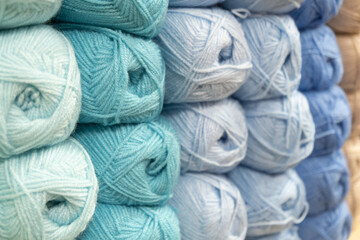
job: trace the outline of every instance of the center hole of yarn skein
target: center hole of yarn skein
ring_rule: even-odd
[[[41,95],[39,91],[35,87],[31,86],[28,86],[16,97],[15,101],[16,105],[24,111],[28,110],[35,107],[39,107],[40,103],[40,99]]]
[[[128,72],[129,80],[129,84],[134,85],[138,85],[138,84],[143,77],[145,70],[142,66],[141,68],[140,68],[133,70],[129,70]]]
[[[46,205],[47,209],[50,210],[60,206],[64,204],[66,201],[64,197],[61,197],[54,199],[47,202]]]
[[[226,143],[228,139],[228,135],[226,131],[224,131],[222,135],[219,139],[218,141],[222,143]]]
[[[222,63],[226,61],[227,60],[232,58],[233,46],[231,45],[226,47],[225,47],[220,51],[219,56],[219,63]]]

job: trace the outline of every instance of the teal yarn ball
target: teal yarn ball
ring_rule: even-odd
[[[0,163],[0,239],[29,240],[37,239],[58,240],[71,240],[78,236],[86,227],[93,215],[95,210],[98,187],[94,169],[89,156],[81,145],[72,138],[53,146],[32,150],[20,155],[12,157]]]
[[[135,35],[151,38],[157,35],[161,29],[165,18],[168,7],[168,0],[98,0],[63,0],[62,6],[56,18],[58,20],[68,22],[86,24],[105,27],[122,30]]]
[[[215,175],[203,173],[189,173],[180,176],[178,185],[176,187],[173,198],[169,199],[169,204],[176,209],[180,224],[181,240],[204,240],[235,239],[244,240],[247,229],[247,222],[246,209],[240,193],[236,186],[229,181],[226,177],[219,175]]]
[[[82,101],[82,106],[79,123],[98,123],[104,125],[111,125],[121,123],[134,123],[150,121],[159,115],[163,106],[164,90],[165,66],[158,46],[150,40],[135,37],[117,30],[82,25],[72,25],[69,24],[57,26],[71,42],[74,47],[75,52],[81,74],[81,83],[83,96]]]
[[[79,116],[81,103],[81,97],[80,74],[73,49],[69,41],[60,33],[49,26],[43,25],[27,27],[6,31],[0,31],[0,53],[1,57],[0,66],[0,158],[6,158],[16,154],[19,154],[31,149],[58,143],[69,137],[74,128]]]
[[[128,124],[116,125],[109,127],[105,127],[93,124],[79,125],[73,136],[81,143],[91,156],[99,182],[99,189],[98,202],[110,204],[153,206],[165,204],[170,196],[171,196],[180,172],[180,146],[174,131],[165,119],[160,119],[157,121],[135,125]]]
[[[209,102],[166,105],[162,114],[168,119],[176,130],[180,139],[181,149],[181,172],[184,173],[189,171],[198,172],[204,172],[223,173],[231,170],[243,160],[245,156],[247,147],[248,130],[246,126],[245,114],[243,108],[236,100],[230,99],[226,99],[216,102]]]

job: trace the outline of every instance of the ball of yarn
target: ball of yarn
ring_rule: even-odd
[[[95,209],[97,192],[98,188],[94,169],[89,156],[79,143],[72,139],[67,140],[54,146],[29,151],[21,155],[14,156],[0,163],[0,239],[47,239],[51,240],[64,239],[73,239],[84,230],[91,218]]]
[[[292,19],[288,16],[284,16],[268,15],[269,16],[253,17],[241,21],[244,30],[245,36],[248,42],[252,58],[253,67],[248,80],[244,83],[234,95],[237,99],[244,100],[257,100],[288,95],[298,89],[301,76],[301,54],[300,35]]]
[[[220,173],[226,172],[232,169],[244,158],[246,153],[248,132],[243,108],[236,100],[230,99],[225,99],[217,102],[209,102],[186,104],[176,104],[166,106],[162,114],[171,122],[173,127],[177,130],[181,145],[181,169],[182,173],[189,171],[201,172],[205,171],[209,172]]]
[[[323,25],[317,28],[308,29],[301,32],[302,58],[302,62],[301,79],[299,89],[300,91],[319,90],[327,89],[341,81],[344,71],[341,53],[338,46],[335,35],[331,29],[325,25]]]
[[[259,172],[242,166],[239,166],[229,173],[230,178],[240,190],[247,209],[248,225],[247,237],[257,237],[277,233],[303,221],[308,211],[308,204],[306,201],[306,195],[303,183],[294,170],[291,169],[282,174],[273,175]]]
[[[273,13],[278,14],[287,13],[294,9],[299,8],[301,3],[305,0],[274,0],[270,1],[264,0],[224,0],[224,4],[223,2],[221,6],[226,9],[233,10],[239,10],[246,9],[250,11],[250,12],[259,13]]]
[[[241,164],[245,165],[252,168],[270,173],[278,173],[283,172],[287,169],[293,167],[310,155],[313,149],[315,130],[314,124],[306,98],[299,92],[295,92],[292,96],[252,102],[243,102],[243,106],[245,110],[246,120],[249,133],[248,140],[248,147],[246,155]]]
[[[345,94],[341,88],[336,85],[327,90],[321,91],[312,91],[304,93],[309,103],[310,109],[315,125],[316,132],[315,137],[314,149],[311,155],[314,156],[319,156],[329,154],[336,150],[341,148],[345,141],[350,136],[351,120],[351,111]]]
[[[94,216],[87,228],[77,239],[82,240],[106,239],[147,240],[170,240],[180,240],[180,234],[179,223],[175,213],[169,206],[159,207],[130,207],[118,205],[97,204]]]
[[[289,228],[281,231],[280,233],[267,235],[258,237],[247,237],[246,240],[301,240],[298,234],[298,228],[294,226],[293,226]]]
[[[248,77],[251,67],[251,59],[248,45],[243,33],[241,25],[230,12],[218,8],[204,9],[169,9],[163,29],[156,40],[160,47],[166,63],[165,98],[165,103],[198,102],[218,100],[228,97],[242,85]]]
[[[180,146],[172,128],[164,119],[160,119],[156,122],[143,123],[137,125],[125,124],[108,127],[92,124],[80,125],[73,136],[83,145],[90,155],[94,165],[96,174],[99,180],[99,188],[98,202],[112,204],[152,206],[165,204],[170,196],[171,196],[180,172]]]
[[[152,38],[158,34],[163,24],[168,8],[168,0],[154,0],[150,1],[146,0],[63,0],[62,6],[56,17],[57,20],[75,23],[87,24],[95,26],[100,26],[115,29],[119,29],[129,33],[145,37]]]
[[[224,1],[226,0],[169,0],[169,6],[172,7],[207,7],[215,5]]]
[[[245,239],[247,227],[247,219],[245,206],[239,191],[236,186],[223,176],[219,175],[213,175],[204,173],[198,174],[189,173],[181,176],[174,192],[174,196],[169,200],[169,204],[177,210],[177,214],[180,223],[181,239],[186,240],[204,240],[233,239],[237,239],[241,240]]]
[[[133,37],[118,30],[112,30],[98,27],[75,25],[68,24],[58,26],[73,45],[81,74],[81,82],[83,95],[81,112],[79,122],[84,123],[98,123],[104,125],[111,125],[121,123],[133,123],[149,121],[153,119],[160,114],[163,105],[164,89],[165,66],[158,46],[150,40]]]
[[[72,47],[68,40],[60,33],[49,26],[39,25],[37,26],[27,27],[6,31],[0,31],[0,53],[1,57],[0,66],[0,158],[6,158],[16,154],[19,154],[31,149],[54,144],[62,141],[68,138],[74,128],[79,116],[81,102],[80,75]]]
[[[343,4],[338,13],[329,23],[329,24],[333,30],[337,32],[348,33],[356,33],[360,32],[360,1],[358,0],[343,0]]]
[[[352,114],[352,118],[351,123],[352,123],[351,128],[351,137],[356,137],[360,135],[360,90],[356,90],[356,91],[347,93],[347,99],[348,99]]]

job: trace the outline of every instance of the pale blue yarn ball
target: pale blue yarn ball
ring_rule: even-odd
[[[109,127],[104,127],[99,125],[91,124],[80,125],[73,136],[83,145],[90,155],[95,168],[96,174],[99,180],[99,191],[98,202],[110,204],[153,206],[165,204],[172,193],[177,181],[180,171],[180,146],[174,131],[165,119],[159,119],[159,121],[139,124],[130,124],[116,125]]]
[[[234,95],[234,97],[240,100],[256,100],[273,98],[290,94],[297,90],[300,83],[301,75],[301,67],[302,63],[301,52],[300,35],[292,19],[288,16],[266,15],[268,16],[253,17],[243,20],[238,19],[242,24],[246,39],[248,42],[252,58],[253,67],[251,71],[249,79],[244,83]]]
[[[298,228],[295,226],[293,226],[289,228],[281,231],[280,233],[273,234],[257,237],[247,237],[246,240],[301,240],[298,234]]]
[[[176,187],[173,198],[169,199],[169,204],[176,209],[180,224],[181,240],[208,240],[231,239],[244,240],[247,228],[247,219],[245,206],[239,191],[236,186],[231,183],[228,179],[220,175],[214,175],[203,173],[189,173],[184,175],[180,176],[178,185]]]
[[[0,239],[29,240],[37,239],[58,240],[68,240],[73,239],[83,231],[92,217],[95,210],[98,187],[94,169],[89,156],[81,145],[72,138],[53,146],[29,151],[21,155],[15,156],[0,163]]]
[[[81,100],[80,74],[73,49],[69,41],[60,33],[49,26],[43,25],[39,25],[0,32],[0,158],[6,158],[16,154],[20,154],[31,149],[58,143],[65,140],[72,132],[79,117]]]
[[[169,0],[169,6],[172,7],[192,7],[190,8],[197,7],[207,7],[215,5],[224,1],[226,0]]]
[[[235,167],[245,157],[247,146],[248,131],[246,126],[246,122],[243,109],[237,101],[232,99],[225,99],[217,102],[209,102],[186,104],[175,104],[166,106],[161,114],[168,119],[176,130],[180,139],[181,149],[181,168],[182,174],[189,171],[221,173],[229,171]]]
[[[240,10],[245,9],[255,13],[273,13],[278,14],[287,13],[294,9],[299,8],[301,3],[305,0],[270,0],[272,1],[266,0],[225,0],[223,4],[221,6],[229,10]]]
[[[156,40],[160,47],[166,64],[165,97],[165,103],[199,102],[219,100],[227,97],[235,91],[245,82],[249,75],[252,66],[249,48],[243,33],[241,25],[230,12],[218,8],[200,9],[183,9],[169,9],[163,29]]]
[[[308,204],[306,200],[306,194],[304,184],[294,170],[291,169],[282,174],[273,175],[259,172],[242,166],[238,166],[228,175],[239,189],[246,205],[248,220],[248,226],[247,237],[257,237],[265,235],[278,233],[283,230],[293,225],[302,222],[308,211]]]
[[[158,47],[153,41],[134,37],[121,31],[91,26],[66,24],[57,26],[68,38],[74,47],[81,74],[81,82],[83,95],[81,112],[79,122],[82,123],[98,123],[104,125],[111,125],[121,123],[134,123],[150,121],[159,115],[163,106],[164,90],[165,65]]]

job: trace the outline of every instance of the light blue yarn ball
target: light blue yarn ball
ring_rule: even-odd
[[[121,123],[134,123],[150,121],[159,115],[163,106],[164,90],[165,66],[158,46],[150,40],[133,37],[118,30],[112,30],[104,28],[81,25],[72,25],[68,24],[56,26],[69,38],[74,47],[81,74],[81,82],[83,95],[81,112],[79,122],[82,123],[98,123],[104,125],[111,125]]]
[[[169,6],[172,7],[192,7],[190,8],[197,7],[207,7],[215,5],[224,1],[226,0],[169,0]]]
[[[241,240],[245,239],[247,227],[247,219],[245,206],[239,191],[236,186],[231,183],[228,179],[220,175],[214,175],[203,173],[190,173],[180,176],[178,185],[176,187],[173,198],[169,199],[169,204],[176,209],[180,224],[181,240],[208,240],[231,239],[236,239]]]
[[[234,95],[234,97],[240,100],[258,100],[278,97],[291,94],[298,89],[301,77],[301,63],[302,65],[301,52],[300,35],[292,19],[288,16],[266,15],[268,16],[253,17],[243,20],[238,19],[242,24],[247,42],[248,42],[252,58],[253,67],[251,71],[249,79],[244,83]]]
[[[247,237],[246,240],[301,240],[298,234],[298,228],[294,226],[293,226],[289,228],[281,231],[280,233],[273,234],[257,237]]]
[[[295,166],[302,160],[309,156],[313,150],[315,130],[314,124],[306,98],[299,92],[295,92],[292,96],[260,101],[248,102],[243,102],[243,106],[245,110],[246,121],[249,132],[247,153],[244,159],[240,164],[262,171],[270,173],[279,173]]]
[[[272,1],[264,0],[225,0],[223,4],[221,6],[229,10],[240,10],[245,9],[255,13],[273,13],[278,14],[287,13],[294,9],[299,8],[301,3],[305,0],[270,0]]]
[[[165,97],[165,103],[199,102],[219,100],[228,97],[242,85],[248,77],[252,66],[249,48],[243,33],[241,25],[230,12],[218,8],[200,9],[183,9],[169,9],[163,29],[156,40],[160,47],[166,64]]]
[[[29,151],[21,155],[15,156],[0,163],[0,239],[28,240],[39,239],[56,240],[60,239],[67,240],[73,239],[83,231],[92,217],[95,210],[98,187],[94,169],[89,156],[81,145],[71,138],[54,146]]]
[[[109,127],[105,127],[93,124],[80,125],[73,136],[81,143],[91,156],[99,182],[99,191],[98,202],[110,204],[149,206],[153,206],[165,204],[172,193],[177,181],[180,171],[180,146],[174,131],[165,119],[159,119],[159,121],[139,124],[130,124],[116,125]]]
[[[135,35],[151,38],[157,35],[161,29],[168,9],[168,0],[98,0],[63,0],[62,6],[56,17],[57,20],[68,22],[86,24],[94,26],[99,26],[122,30]]]
[[[301,32],[302,54],[302,75],[299,88],[300,91],[319,90],[327,89],[341,81],[344,71],[341,53],[334,33],[328,26],[324,25],[317,28],[308,29]]]
[[[16,154],[20,154],[31,149],[58,143],[68,138],[74,128],[80,113],[81,98],[80,75],[73,48],[67,39],[60,33],[49,26],[43,25],[39,25],[0,32],[0,158],[6,158]]]
[[[93,240],[97,239],[116,240],[180,240],[180,234],[179,223],[175,213],[169,206],[159,207],[129,207],[118,205],[97,204],[94,216],[87,228],[77,239],[82,240]]]
[[[308,211],[308,204],[306,200],[306,194],[304,184],[294,170],[291,169],[282,174],[273,175],[259,172],[242,166],[238,166],[228,175],[239,189],[246,205],[248,220],[248,226],[247,237],[258,237],[271,234],[275,234],[303,221]]]
[[[165,106],[162,115],[168,119],[176,130],[180,139],[181,149],[181,168],[182,174],[189,171],[202,172],[204,171],[216,173],[221,173],[229,171],[235,167],[245,157],[247,146],[248,131],[246,126],[246,122],[243,109],[237,101],[232,99],[225,99],[217,102],[209,102],[186,104],[177,104]]]

